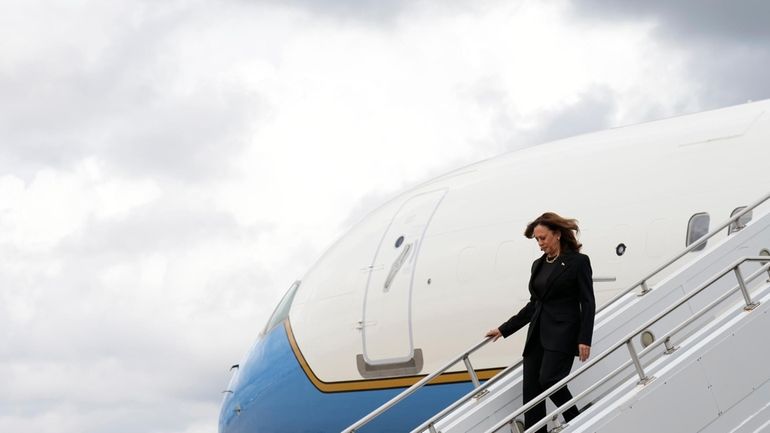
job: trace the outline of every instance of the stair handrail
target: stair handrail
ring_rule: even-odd
[[[519,367],[523,361],[520,360],[515,363],[507,367],[485,382],[479,388],[475,388],[464,396],[454,402],[416,428],[412,429],[412,433],[419,432],[424,432],[427,428],[430,433],[437,433],[435,424],[444,418],[448,414],[452,412],[457,408],[473,398],[479,398],[485,395],[487,388],[507,376],[507,374]]]
[[[758,200],[741,210],[715,229],[700,238],[657,268],[651,272],[645,277],[621,292],[597,309],[597,314],[604,309],[625,296],[636,288],[642,285],[642,290],[639,295],[641,296],[649,293],[652,289],[645,283],[650,279],[669,266],[719,233],[725,228],[736,222],[746,214],[770,199],[770,193],[768,193]],[[520,360],[501,371],[491,379],[483,384],[480,388],[476,388],[424,422],[419,426],[411,431],[414,432],[419,432],[429,429],[431,433],[436,431],[434,425],[455,409],[478,395],[490,386],[507,375],[521,365],[522,361]]]
[[[486,337],[482,340],[433,373],[412,385],[355,423],[345,429],[340,433],[353,433],[412,394],[459,362],[463,360],[474,384],[474,389],[463,397],[426,421],[413,431],[418,431],[422,428],[429,428],[432,433],[436,430],[434,425],[447,414],[453,410],[485,390],[494,383],[516,369],[523,362],[520,360],[503,370],[483,384],[479,383],[477,376],[470,363],[469,356],[491,341],[491,337]],[[596,310],[597,314],[640,286],[642,289],[638,296],[644,296],[652,290],[647,284],[649,280],[690,252],[699,247],[727,227],[770,199],[770,192],[769,192],[728,219],[716,228],[704,235],[658,267],[643,278],[619,293]]]
[[[770,270],[770,256],[756,256],[740,258],[673,304],[668,307],[624,337],[575,371],[552,386],[488,429],[485,433],[493,433],[510,423],[530,409],[604,359],[624,345],[629,349],[630,359],[564,404],[558,407],[533,426],[527,428],[524,433],[533,432],[545,425],[550,420],[558,422],[558,416],[578,401],[619,374],[629,366],[633,364],[640,379],[638,385],[645,385],[652,379],[645,374],[640,359],[645,355],[662,344],[666,345],[667,350],[674,350],[670,340],[672,336],[715,307],[740,289],[746,304],[745,309],[749,310],[759,305],[752,301],[746,285],[752,282],[761,275],[766,275]],[[732,271],[734,272],[738,281],[737,285],[695,313],[661,337],[637,353],[631,341],[639,334]],[[739,266],[746,262],[759,262],[764,264],[747,278],[743,278]]]
[[[597,310],[597,313],[632,291],[636,288],[641,286],[642,290],[638,295],[642,296],[652,290],[647,284],[647,281],[695,249],[696,249],[730,225],[739,221],[742,217],[767,201],[770,197],[770,191],[761,198],[732,216],[722,224],[715,229],[704,235],[677,254],[643,278],[628,288],[619,293]]]
[[[491,341],[491,337],[488,337],[481,341],[454,358],[432,374],[428,375],[405,390],[400,393],[384,404],[342,431],[342,433],[353,433],[407,397],[415,392],[420,388],[442,374],[461,361],[464,362],[472,381],[477,389],[481,387],[478,377],[470,362],[469,355],[473,353]]]

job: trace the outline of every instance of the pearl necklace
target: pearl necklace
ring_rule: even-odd
[[[552,258],[549,259],[548,255],[547,257],[546,255],[545,261],[550,264],[555,262],[554,261],[559,257],[559,254],[558,254]]]

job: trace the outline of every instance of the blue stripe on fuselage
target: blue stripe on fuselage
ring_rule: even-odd
[[[299,364],[291,348],[284,326],[277,326],[255,344],[231,385],[232,394],[226,394],[221,410],[219,424],[219,433],[338,433],[399,393],[404,389],[375,390],[332,393],[323,393],[312,384]],[[360,430],[363,433],[402,433],[407,432],[472,389],[472,384],[462,383],[427,386]]]

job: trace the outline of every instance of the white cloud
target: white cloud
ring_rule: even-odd
[[[5,229],[5,240],[20,250],[29,252],[50,250],[65,237],[82,228],[93,219],[104,219],[124,215],[132,209],[150,203],[159,197],[160,191],[156,183],[148,179],[129,180],[106,176],[98,161],[86,159],[72,172],[53,169],[43,169],[28,183],[13,175],[0,176],[0,221]]]
[[[471,6],[438,2],[393,5],[381,20],[368,13],[352,14],[350,3],[332,4],[326,13],[300,1],[292,3],[223,1],[115,2],[32,1],[7,3],[0,17],[0,153],[0,333],[5,343],[0,349],[0,430],[19,432],[98,432],[135,431],[195,433],[214,430],[221,388],[226,385],[228,366],[240,359],[285,289],[351,224],[397,191],[451,168],[549,138],[697,107],[698,83],[690,81],[688,54],[653,38],[656,21],[584,23],[568,14],[567,3],[485,1]]]

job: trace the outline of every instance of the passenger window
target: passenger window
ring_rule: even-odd
[[[728,235],[741,230],[751,221],[752,217],[752,211],[749,211],[734,222],[729,225],[728,230]],[[746,206],[742,206],[733,210],[731,214],[731,218],[746,208]]]
[[[710,218],[708,213],[702,212],[704,213],[697,213],[690,218],[688,225],[686,241],[686,245],[689,246],[697,241],[709,232]],[[704,242],[692,251],[699,251],[704,249],[707,243],[708,242]]]
[[[288,317],[293,300],[300,285],[300,281],[295,281],[278,304],[262,333],[265,334]]]

